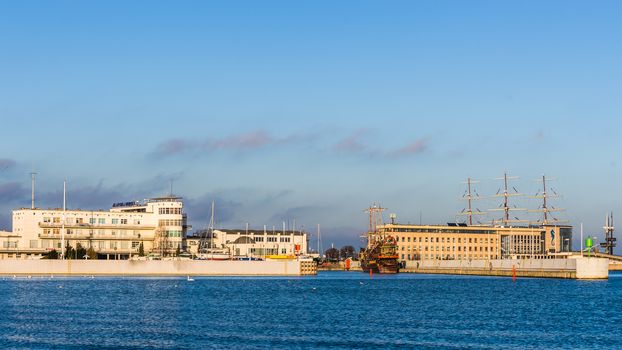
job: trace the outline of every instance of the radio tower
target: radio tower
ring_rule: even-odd
[[[510,211],[523,211],[527,209],[514,207],[510,207],[509,200],[510,197],[521,196],[521,195],[516,188],[512,186],[514,193],[511,193],[509,189],[509,180],[514,180],[519,178],[517,177],[511,177],[506,173],[504,173],[504,176],[495,180],[502,180],[504,184],[503,188],[501,189],[499,189],[495,195],[495,197],[503,197],[503,203],[497,208],[490,210],[493,211],[503,211],[503,217],[501,220],[504,226],[509,226],[510,223],[515,222],[523,222],[526,220],[521,220],[516,217],[512,219],[510,217]],[[503,194],[501,192],[503,189]]]
[[[600,242],[600,246],[605,249],[605,252],[610,255],[613,255],[613,249],[616,245],[616,239],[613,235],[615,229],[613,225],[614,225],[613,220],[613,213],[607,214],[604,228],[605,232],[605,242],[601,243]]]

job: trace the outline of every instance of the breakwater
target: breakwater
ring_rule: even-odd
[[[298,260],[235,261],[191,260],[66,260],[17,260],[7,259],[0,261],[0,275],[26,275],[31,276],[44,275],[77,276],[91,275],[96,276],[293,276],[314,275],[318,273],[314,261]]]
[[[564,259],[525,259],[503,260],[451,260],[447,261],[433,260],[425,260],[407,263],[406,268],[400,272],[430,274],[470,275],[491,276],[506,276],[548,278],[581,279],[608,279],[609,259],[580,257]]]

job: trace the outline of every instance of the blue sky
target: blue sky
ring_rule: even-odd
[[[322,224],[326,244],[360,244],[358,236],[367,223],[362,208],[379,201],[403,221],[432,223],[453,222],[461,209],[462,181],[469,176],[480,179],[479,194],[492,196],[500,184],[493,179],[506,172],[522,177],[513,184],[528,196],[536,194],[538,183],[532,181],[544,173],[558,179],[551,184],[563,197],[555,204],[568,210],[557,215],[577,226],[584,221],[587,232],[601,237],[605,211],[620,212],[620,126],[622,62],[620,2],[556,1],[322,1],[304,2],[274,1],[181,2],[147,1],[54,2],[22,1],[0,3],[0,226],[10,226],[10,209],[29,205],[29,171],[37,170],[40,206],[59,206],[63,178],[68,178],[70,207],[107,208],[112,202],[139,199],[166,193],[172,178],[175,193],[186,197],[190,219],[196,228],[206,225],[209,202],[216,200],[218,221],[225,227],[280,225],[283,219],[310,227]],[[533,199],[521,198],[518,206],[538,207]],[[498,205],[489,197],[479,204],[487,209]]]

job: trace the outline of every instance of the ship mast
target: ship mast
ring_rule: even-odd
[[[509,180],[514,180],[519,178],[515,176],[508,176],[508,174],[504,173],[503,177],[495,179],[498,180],[502,180],[504,184],[502,189],[499,189],[494,197],[503,197],[503,203],[497,208],[490,210],[493,211],[504,211],[503,217],[501,220],[503,226],[509,226],[510,223],[515,222],[522,222],[525,220],[521,220],[516,217],[513,219],[510,218],[510,211],[523,211],[527,209],[514,207],[510,207],[509,198],[516,196],[521,196],[518,190],[512,185],[513,193],[509,190]],[[503,193],[500,192],[503,189]]]
[[[473,210],[473,200],[478,200],[481,198],[477,192],[472,190],[472,185],[480,182],[476,181],[469,177],[463,184],[467,184],[467,190],[463,195],[463,199],[467,201],[467,208],[462,210],[458,215],[468,215],[468,225],[471,226],[473,225],[473,215],[483,215],[487,213],[478,210],[480,209]]]
[[[553,194],[549,193],[549,189],[546,184],[554,179],[547,178],[544,174],[540,179],[536,180],[542,183],[542,193],[538,192],[535,196],[530,197],[542,199],[542,203],[539,209],[535,210],[530,210],[530,212],[539,212],[543,213],[542,221],[542,225],[546,225],[552,222],[557,223],[563,223],[560,221],[552,215],[552,213],[565,210],[561,208],[557,208],[549,205],[549,199],[560,197],[551,187],[550,189]]]
[[[369,214],[368,241],[368,245],[371,243],[373,236],[377,235],[377,227],[383,224],[382,213],[388,208],[384,208],[374,203],[374,204],[364,211]]]

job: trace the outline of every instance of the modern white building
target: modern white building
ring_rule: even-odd
[[[149,199],[139,202],[115,203],[109,211],[72,210],[29,208],[22,208],[13,211],[13,225],[12,232],[0,232],[0,258],[38,258],[51,250],[62,251],[62,241],[74,248],[79,244],[86,249],[92,247],[100,258],[117,259],[126,259],[131,255],[137,255],[142,243],[145,254],[156,253],[164,256],[173,254],[177,249],[184,250],[184,240],[188,228],[186,216],[183,212],[183,203],[180,197],[168,196]]]
[[[197,231],[191,236],[187,238],[187,247],[189,252],[193,254],[198,254],[198,250],[201,239],[206,239],[210,244],[211,248],[222,250],[229,253],[233,257],[264,258],[271,255],[293,255],[307,254],[308,250],[308,236],[306,232],[302,231],[293,231],[289,230],[281,231],[255,230],[251,229],[247,230],[215,229],[213,235],[204,230]]]

